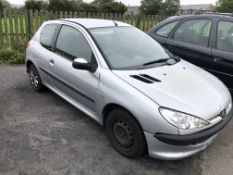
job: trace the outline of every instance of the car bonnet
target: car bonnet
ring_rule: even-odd
[[[181,59],[181,61],[175,64],[170,66],[169,65],[147,69],[137,70],[113,70],[114,74],[115,74],[152,100],[161,106],[184,112],[205,119],[209,119],[214,117],[218,115],[221,111],[225,109],[230,102],[231,98],[230,94],[228,90],[222,82],[212,75],[204,70],[185,61]]]

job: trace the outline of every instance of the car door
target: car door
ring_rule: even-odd
[[[213,62],[214,60],[215,65],[214,69],[211,69],[211,72],[221,79],[228,87],[231,90],[233,90],[233,20],[229,19],[225,20],[220,19],[217,21],[216,30],[216,37],[214,47],[212,50]]]
[[[35,44],[31,45],[35,48],[32,48],[34,53],[33,57],[36,63],[34,64],[37,66],[38,70],[40,73],[41,78],[44,84],[50,86],[50,82],[46,72],[50,72],[50,66],[49,61],[53,54],[52,50],[52,46],[54,38],[56,34],[58,27],[59,29],[59,24],[53,23],[49,24],[46,24],[41,30],[40,35],[39,42],[35,42]]]
[[[166,41],[165,45],[173,54],[177,55],[186,60],[201,67],[208,68],[211,61],[211,49],[209,46],[210,36],[212,28],[212,20],[208,19],[190,19],[183,21],[183,22],[173,33],[170,39]]]
[[[67,98],[72,101],[89,109],[90,111],[95,112],[96,110],[96,100],[98,97],[97,89],[99,81],[99,72],[98,67],[94,74],[86,70],[79,70],[72,67],[73,60],[77,58],[81,58],[86,59],[88,63],[97,64],[95,57],[91,48],[88,42],[82,32],[76,28],[68,25],[63,25],[60,30],[57,39],[54,50],[55,53],[51,61],[52,81],[55,88]]]
[[[192,63],[204,68],[211,68],[214,66],[211,64],[211,48],[209,47],[211,31],[212,29],[212,25],[213,21],[210,19],[186,19],[173,31],[169,39],[167,39],[165,44],[164,45],[166,48],[174,54],[179,56],[184,59]]]

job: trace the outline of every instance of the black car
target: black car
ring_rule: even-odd
[[[209,14],[186,15],[180,16],[171,17],[163,21],[148,31],[149,36],[150,35],[171,52],[192,63],[204,68],[218,77],[226,84],[229,89],[233,92],[233,18],[232,14],[209,13]]]

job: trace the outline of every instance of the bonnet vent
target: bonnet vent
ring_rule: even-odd
[[[152,82],[153,84],[153,82],[147,79],[137,75],[131,75],[129,76],[140,81],[151,84]]]
[[[161,82],[161,80],[157,79],[146,74],[140,74],[140,76],[141,76],[148,79],[153,81],[156,82]]]
[[[129,76],[140,81],[151,84],[151,83],[156,82],[161,82],[161,80],[157,79],[146,74],[142,74],[138,75],[131,75]]]

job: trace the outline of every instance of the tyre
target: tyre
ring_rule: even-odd
[[[105,129],[108,137],[111,143],[116,150],[117,151],[124,156],[128,157],[129,158],[136,158],[140,157],[144,155],[147,149],[145,137],[143,133],[139,124],[138,123],[130,113],[122,109],[116,109],[112,111],[108,114],[108,115],[105,122]]]
[[[37,91],[40,92],[43,90],[44,90],[44,85],[43,85],[39,74],[35,66],[33,65],[34,64],[30,65],[28,73],[29,73],[29,80],[32,88]]]

